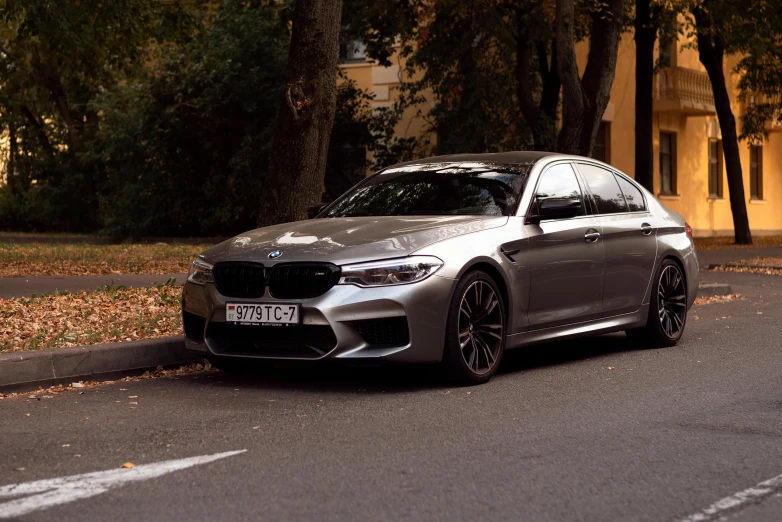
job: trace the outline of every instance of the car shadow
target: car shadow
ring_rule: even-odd
[[[450,389],[435,365],[353,365],[326,363],[312,365],[286,364],[260,368],[251,366],[241,375],[219,372],[209,375],[205,380],[214,386],[226,388],[246,387],[259,390],[289,390],[341,394],[349,393],[360,394],[399,394],[431,389]],[[576,363],[614,353],[634,350],[624,334],[619,333],[537,345],[508,351],[503,359],[498,375],[518,374],[521,379],[525,371]]]
[[[559,366],[571,363],[576,363],[614,353],[632,351],[637,350],[623,333],[608,334],[547,343],[507,351],[497,374],[503,374],[520,372],[552,366]]]

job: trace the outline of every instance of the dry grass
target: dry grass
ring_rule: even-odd
[[[757,274],[782,276],[782,258],[774,257],[757,257],[755,258],[737,261],[721,266],[717,266],[712,270],[723,272],[756,273]]]
[[[753,245],[735,245],[733,237],[717,237],[695,238],[694,242],[697,250],[707,250],[731,248],[767,247],[778,246],[782,246],[782,236],[757,236],[753,238]]]
[[[752,267],[730,266],[719,266],[712,269],[712,270],[720,272],[756,273],[757,274],[777,276],[782,276],[782,268],[760,268]]]
[[[0,243],[0,277],[14,277],[44,275],[52,276],[99,275],[124,274],[161,274],[186,272],[195,257],[210,245],[158,244],[130,244],[108,245],[36,243]]]
[[[777,267],[782,268],[782,258],[776,257],[758,257],[747,260],[742,260],[735,262],[735,264],[750,265],[766,267]]]
[[[704,305],[718,303],[723,303],[732,301],[737,300],[743,300],[746,298],[739,294],[730,294],[726,295],[722,295],[706,297],[699,297],[695,299],[694,305]]]
[[[0,352],[10,352],[84,345],[177,335],[182,334],[181,309],[181,287],[172,285],[162,285],[152,288],[104,288],[94,292],[69,293],[30,298],[0,299]]]

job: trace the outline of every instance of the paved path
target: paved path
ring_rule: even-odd
[[[108,385],[36,400],[24,397],[0,401],[0,514],[25,511],[42,503],[52,507],[23,516],[23,520],[188,520],[192,521],[237,520],[390,520],[651,521],[712,520],[726,515],[735,522],[778,522],[782,517],[782,479],[762,487],[756,485],[782,475],[782,277],[715,273],[710,278],[731,283],[747,300],[699,306],[692,309],[684,338],[678,347],[658,350],[634,349],[622,333],[510,352],[498,376],[484,387],[445,388],[430,379],[425,368],[338,369],[330,367],[280,370],[268,377],[240,378],[219,373]],[[119,465],[127,461],[146,466],[135,475],[120,475]],[[9,490],[36,493],[37,497],[1,498]],[[735,505],[734,512],[709,512],[712,506]],[[72,477],[83,473],[110,471],[106,474]]]
[[[704,268],[712,264],[720,264],[725,263],[762,256],[773,257],[782,257],[782,247],[749,247],[747,248],[731,248],[715,250],[702,250],[698,251],[698,256],[701,267]]]
[[[122,275],[88,276],[40,276],[30,277],[0,278],[0,298],[6,299],[12,297],[29,297],[33,295],[52,294],[57,290],[74,292],[84,290],[93,290],[105,285],[136,287],[152,286],[163,283],[172,278],[176,279],[177,284],[184,284],[187,274],[180,273],[178,274],[146,275],[130,274]]]

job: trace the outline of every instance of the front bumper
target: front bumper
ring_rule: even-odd
[[[193,351],[212,356],[260,359],[295,360],[342,359],[382,359],[395,362],[424,363],[438,362],[442,358],[448,309],[455,280],[435,275],[423,281],[407,285],[371,288],[362,288],[351,285],[336,285],[321,296],[309,299],[291,300],[275,299],[266,292],[264,297],[256,299],[227,298],[219,293],[214,284],[200,285],[186,282],[183,293],[183,309],[185,313],[186,347]],[[331,349],[325,350],[323,356],[303,357],[294,349],[288,354],[277,349],[272,356],[262,353],[244,352],[240,355],[226,352],[222,343],[213,335],[216,330],[226,328],[224,304],[228,301],[235,303],[278,303],[295,302],[301,304],[301,327],[324,326],[332,330],[336,341]],[[371,345],[361,336],[353,323],[358,321],[403,317],[407,319],[409,342],[403,345]],[[288,336],[295,338],[296,327],[252,326],[252,335],[262,336],[273,328],[286,328]]]

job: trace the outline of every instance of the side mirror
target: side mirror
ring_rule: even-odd
[[[581,213],[583,207],[581,199],[575,198],[548,197],[544,198],[538,198],[537,202],[538,212],[538,216],[529,216],[527,223],[536,224],[545,219],[565,219],[575,217]]]
[[[316,205],[310,206],[307,209],[307,215],[308,219],[312,219],[316,217],[327,205],[328,204],[321,203]]]

